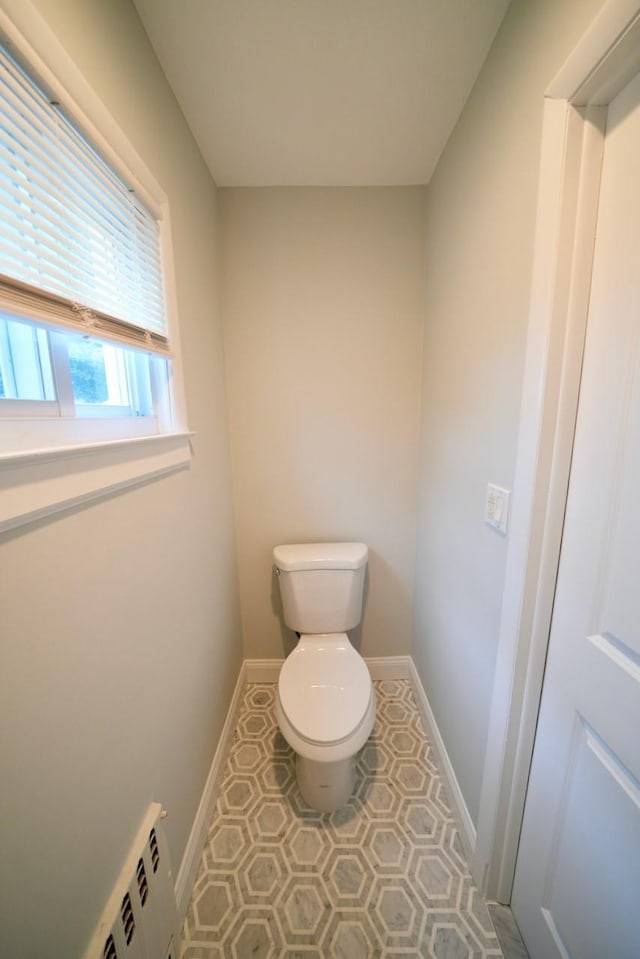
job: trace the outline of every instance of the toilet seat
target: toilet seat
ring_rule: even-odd
[[[352,646],[345,633],[301,636],[299,643],[283,664],[278,681],[278,704],[290,728],[301,741],[312,747],[325,747],[338,746],[354,738],[361,739],[363,734],[357,735],[363,725],[367,724],[365,742],[371,731],[372,700],[374,696],[371,678],[365,662]],[[373,699],[373,714],[376,708]]]

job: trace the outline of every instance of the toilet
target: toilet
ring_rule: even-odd
[[[297,645],[284,662],[279,675],[276,703],[276,716],[281,733],[296,753],[296,774],[299,788],[306,804],[320,812],[331,812],[346,804],[354,789],[357,754],[370,736],[375,720],[375,693],[367,666],[350,641],[346,631],[360,623],[368,548],[363,543],[320,543],[276,546],[273,553],[274,569],[279,581],[285,624],[300,636]]]

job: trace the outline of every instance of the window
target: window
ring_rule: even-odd
[[[22,416],[42,418],[45,426],[52,416],[67,420],[143,418],[134,433],[154,434],[164,427],[158,421],[162,393],[167,391],[169,342],[165,317],[159,224],[130,186],[109,166],[61,110],[60,103],[42,90],[4,45],[0,49],[0,205],[3,227],[0,237],[0,418],[14,420]],[[5,430],[6,449],[25,431]],[[68,427],[65,434],[87,437],[87,429]],[[94,422],[97,437],[106,433]],[[119,425],[124,435],[130,435],[130,428]],[[113,427],[105,435],[114,436]]]
[[[154,416],[154,397],[157,387],[152,359],[145,353],[124,348],[86,336],[75,336],[16,319],[8,315],[0,315],[0,399],[6,401],[3,408],[5,415],[78,416]]]
[[[45,59],[51,54],[47,46],[35,51],[0,10],[0,379],[0,531],[44,514],[186,465],[190,457],[188,435],[180,429],[181,392],[178,342],[174,330],[170,342],[165,303],[166,261],[170,248],[166,224],[168,209],[162,191],[82,79],[77,82],[84,102],[80,110]],[[65,77],[78,76],[78,71],[61,49],[55,51]],[[103,127],[98,133],[85,111],[94,104]],[[134,173],[122,167],[121,154],[134,158]]]

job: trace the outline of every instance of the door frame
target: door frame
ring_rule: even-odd
[[[508,904],[510,900],[542,688],[569,479],[589,298],[607,106],[640,68],[640,0],[608,0],[545,92],[529,318],[510,532],[496,666],[475,847],[471,862],[472,876],[487,897]]]

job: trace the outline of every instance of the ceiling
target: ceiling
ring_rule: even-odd
[[[161,64],[218,186],[293,186],[402,185],[427,183],[472,87],[508,5],[508,0],[179,0],[133,0]]]

